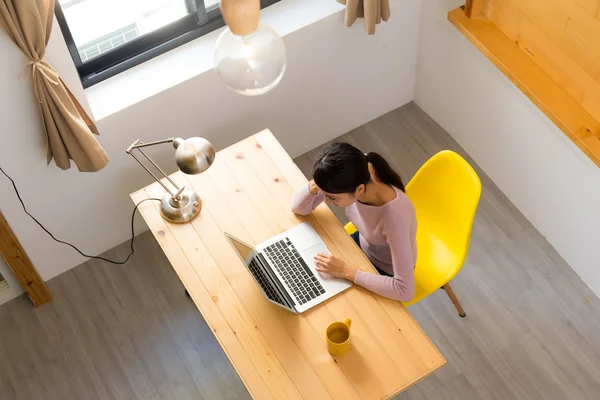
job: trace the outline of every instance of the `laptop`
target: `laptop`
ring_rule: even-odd
[[[301,313],[319,304],[352,286],[347,280],[335,278],[323,273],[317,272],[314,256],[320,253],[330,253],[326,246],[312,226],[308,223],[304,222],[254,247],[249,245],[227,233],[226,235],[255,280],[257,284],[267,299],[273,303],[295,313]]]

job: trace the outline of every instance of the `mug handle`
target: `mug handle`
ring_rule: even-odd
[[[349,318],[347,318],[342,322],[348,326],[349,329],[351,326],[351,319]]]

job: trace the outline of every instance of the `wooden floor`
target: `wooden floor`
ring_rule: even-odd
[[[174,399],[248,399],[249,395],[198,312],[184,294],[183,288],[151,234],[147,232],[136,238],[136,254],[126,266],[117,266],[90,261],[50,281],[49,285],[56,298],[50,304],[34,310],[24,296],[0,307],[0,396],[1,400]],[[397,397],[401,399],[515,399],[572,400],[600,398],[600,302],[555,251],[482,172],[478,169],[484,188],[474,227],[469,260],[452,284],[468,314],[464,320],[460,318],[442,290],[409,309],[448,360],[446,367]],[[428,157],[447,147],[465,155],[451,137],[416,106],[410,104],[389,113],[341,137],[367,151],[378,151],[388,159],[407,180]],[[314,151],[295,160],[304,172],[309,173]],[[128,250],[126,243],[106,253],[110,257],[124,258]]]

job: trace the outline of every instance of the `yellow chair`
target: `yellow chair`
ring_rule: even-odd
[[[466,315],[449,282],[455,277],[462,267],[467,255],[473,221],[481,193],[481,183],[478,176],[471,166],[459,154],[446,150],[435,155],[422,166],[406,187],[406,193],[415,206],[418,225],[417,238],[418,254],[415,272],[416,291],[413,300],[404,304],[408,306],[414,304],[439,289],[444,288],[462,318]],[[357,230],[350,222],[345,228],[350,235]]]

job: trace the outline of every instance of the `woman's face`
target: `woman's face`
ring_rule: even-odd
[[[358,196],[364,191],[364,185],[360,185],[354,193],[330,193],[320,190],[324,195],[325,202],[332,205],[343,208],[351,205],[358,200]]]

